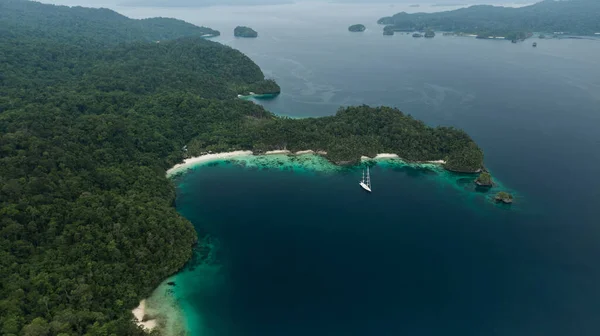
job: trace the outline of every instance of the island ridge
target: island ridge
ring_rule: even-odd
[[[418,13],[410,14],[403,12],[388,17],[384,17],[378,20],[379,24],[386,25],[385,29],[396,31],[423,31],[428,29],[438,31],[454,32],[460,34],[471,34],[483,38],[501,38],[514,41],[530,37],[535,32],[542,32],[557,36],[568,35],[593,35],[600,31],[600,21],[597,16],[600,11],[600,1],[592,0],[577,0],[563,1],[545,0],[535,4],[518,8],[505,7],[486,5],[476,5],[455,10],[432,13]]]

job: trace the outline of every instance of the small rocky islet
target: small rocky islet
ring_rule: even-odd
[[[351,32],[362,32],[366,30],[366,27],[362,24],[356,24],[349,26],[348,30]]]
[[[475,181],[476,185],[480,187],[484,187],[491,188],[493,185],[493,181],[490,173],[483,171],[485,172],[480,173],[480,174]]]
[[[514,199],[512,194],[506,192],[500,191],[502,192],[498,192],[495,196],[494,199],[497,203],[512,204]]]
[[[258,36],[258,32],[253,29],[249,27],[245,26],[237,26],[234,30],[234,35],[235,37],[252,38],[257,38]]]

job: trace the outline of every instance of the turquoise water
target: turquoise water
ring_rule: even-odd
[[[358,185],[362,169],[317,170],[279,164],[271,157],[271,168],[235,160],[215,162],[178,177],[178,210],[195,224],[198,231],[218,238],[209,260],[203,260],[206,250],[175,278],[176,290],[192,335],[399,335],[480,335],[494,332],[507,335],[541,333],[547,335],[571,334],[576,321],[578,330],[595,331],[599,295],[594,282],[596,257],[584,253],[597,249],[592,237],[564,238],[577,236],[579,230],[572,226],[562,227],[547,212],[532,208],[498,207],[486,200],[486,195],[475,191],[464,175],[449,174],[433,167],[417,167],[387,162],[371,167],[374,193],[366,194]]]
[[[210,244],[199,244],[197,256],[176,278],[175,292],[191,335],[516,335],[598,335],[600,331],[600,226],[600,180],[596,177],[600,162],[600,42],[591,40],[542,40],[534,50],[530,42],[516,44],[437,35],[434,39],[414,39],[406,35],[383,37],[375,19],[396,11],[385,4],[371,7],[327,4],[316,8],[289,6],[174,10],[160,9],[162,16],[174,16],[221,30],[224,34],[215,40],[244,51],[281,85],[283,93],[275,99],[256,101],[275,113],[296,117],[332,115],[340,105],[363,104],[396,106],[431,125],[449,125],[465,129],[485,150],[487,165],[502,188],[516,193],[516,203],[508,207],[490,202],[490,194],[475,189],[470,176],[451,174],[437,168],[381,163],[372,168],[373,194],[366,194],[358,187],[361,169],[334,169],[316,161],[277,164],[240,161],[217,162],[176,177],[178,211],[193,222],[201,236],[210,236]],[[259,30],[259,39],[234,39],[229,32],[240,23]],[[369,30],[359,34],[347,33],[348,24],[364,22]]]

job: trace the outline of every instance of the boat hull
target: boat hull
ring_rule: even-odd
[[[372,192],[370,187],[365,184],[366,183],[360,182],[359,185],[365,190],[369,192]]]

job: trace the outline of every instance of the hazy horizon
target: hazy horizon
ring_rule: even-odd
[[[512,0],[514,1],[492,0],[431,0],[427,1],[417,0],[320,0],[235,0],[38,0],[39,2],[59,5],[96,7],[105,6],[160,7],[192,7],[227,6],[246,6],[277,5],[299,3],[316,3],[365,4],[389,4],[393,6],[394,4],[411,5],[436,5],[455,6],[485,4],[495,5],[510,4],[530,4],[540,1]]]

